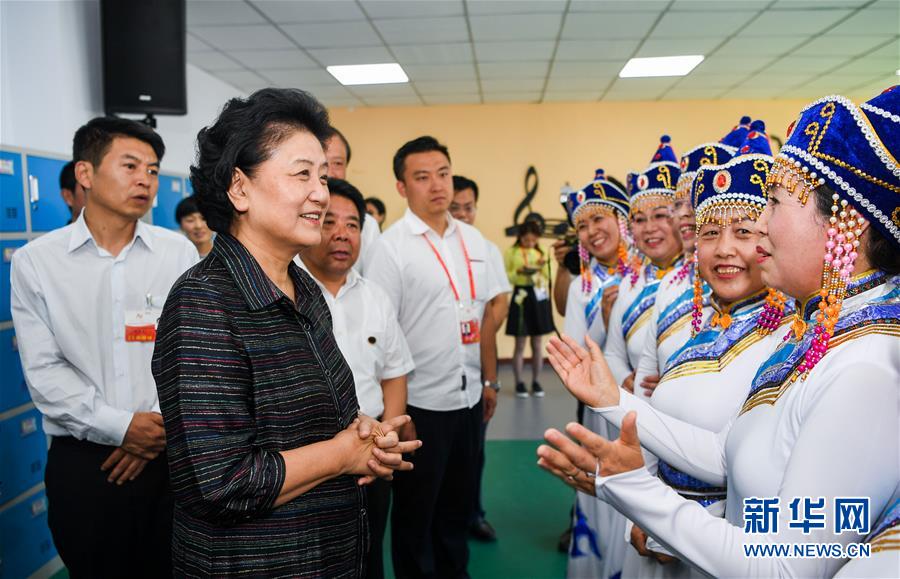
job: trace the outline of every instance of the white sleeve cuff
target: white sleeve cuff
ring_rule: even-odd
[[[92,427],[87,431],[87,439],[98,444],[117,447],[122,445],[126,433],[133,417],[133,413],[104,405],[97,408],[95,413]]]

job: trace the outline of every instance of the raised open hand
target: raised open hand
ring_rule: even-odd
[[[605,407],[618,405],[619,400],[619,390],[615,380],[599,347],[588,335],[584,337],[589,350],[585,349],[567,335],[563,335],[561,340],[555,337],[550,339],[547,348],[550,363],[568,390],[580,401],[590,407]]]
[[[546,430],[545,439],[550,445],[541,445],[538,449],[538,465],[552,473],[568,485],[591,495],[595,494],[595,476],[610,476],[638,469],[644,466],[637,432],[635,412],[629,412],[623,420],[619,439],[612,441],[606,440],[595,433],[576,423],[569,423],[565,431],[581,444],[580,446],[555,429]]]

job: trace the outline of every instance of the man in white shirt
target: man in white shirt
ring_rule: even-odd
[[[327,177],[346,180],[346,174],[352,154],[349,142],[343,134],[335,127],[331,127],[332,134],[326,139],[324,147],[328,164]],[[362,228],[360,251],[360,257],[354,266],[358,273],[364,275],[365,264],[368,260],[368,254],[380,235],[381,230],[380,225],[373,216],[367,213],[364,217],[365,223],[370,226]]]
[[[408,208],[403,218],[387,229],[379,239],[366,266],[367,275],[385,289],[396,310],[417,368],[409,375],[407,413],[413,418],[415,430],[424,445],[413,456],[414,470],[396,476],[393,483],[392,556],[397,577],[449,576],[460,577],[467,574],[468,550],[466,539],[469,515],[474,503],[478,443],[482,422],[491,416],[496,403],[496,367],[485,366],[483,379],[490,384],[483,387],[481,336],[495,333],[493,316],[486,312],[486,304],[503,289],[492,273],[489,244],[477,230],[452,218],[448,213],[453,194],[450,160],[447,148],[431,137],[421,137],[403,145],[393,157],[398,193],[407,200]]]
[[[158,188],[159,164],[165,150],[162,140],[151,128],[131,120],[96,117],[76,132],[73,144],[76,178],[86,192],[86,207],[74,223],[32,241],[13,255],[11,278],[13,319],[25,375],[34,404],[42,412],[45,432],[52,437],[45,476],[49,525],[59,554],[73,577],[161,576],[171,574],[171,546],[172,504],[165,453],[165,433],[150,365],[155,336],[155,324],[171,286],[182,273],[198,261],[197,251],[184,236],[139,221],[151,207]]]
[[[397,319],[394,308],[384,291],[373,282],[362,277],[352,268],[359,256],[361,230],[372,225],[364,222],[365,204],[362,194],[352,185],[344,180],[332,178],[327,182],[331,200],[322,224],[322,244],[305,250],[299,260],[320,287],[331,312],[334,336],[340,349],[352,371],[361,413],[384,421],[406,413],[407,376],[414,368],[413,360]],[[380,579],[384,576],[382,546],[390,502],[390,481],[379,479],[366,487],[370,526],[370,545],[366,577]]]
[[[479,191],[477,183],[466,177],[459,175],[453,175],[454,198],[450,206],[450,213],[454,218],[474,227],[477,214]],[[496,532],[492,525],[486,520],[483,506],[481,486],[485,459],[484,447],[488,422],[483,422],[478,459],[478,471],[475,504],[470,518],[469,531],[476,539],[489,542],[496,540]],[[508,295],[512,290],[506,272],[503,256],[497,245],[487,239],[490,249],[490,263],[495,277],[503,286],[503,292],[494,297],[487,306],[493,316],[498,331],[507,318],[509,304]],[[482,349],[487,344],[493,347],[496,354],[496,331],[493,336],[482,336]],[[497,381],[498,389],[501,382]]]

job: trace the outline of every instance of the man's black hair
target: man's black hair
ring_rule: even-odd
[[[59,176],[59,186],[61,190],[69,190],[74,192],[76,184],[75,172],[74,171],[75,161],[70,161],[64,165]]]
[[[360,230],[365,222],[366,208],[364,197],[358,189],[350,183],[344,180],[336,178],[328,178],[328,188],[331,196],[340,196],[350,200],[354,205],[358,211]]]
[[[345,147],[347,155],[346,160],[347,165],[349,165],[351,158],[351,148],[349,142],[340,130],[333,126],[330,126],[329,133],[325,140],[327,141],[334,136],[337,136],[343,143]]]
[[[181,200],[176,207],[175,214],[175,220],[180,226],[182,220],[190,215],[200,212],[195,196],[191,196]]]
[[[372,204],[378,212],[382,215],[386,215],[386,207],[384,203],[379,198],[375,197],[370,197],[365,199],[365,204]]]
[[[90,162],[94,167],[98,167],[111,146],[114,139],[120,137],[135,138],[150,145],[157,157],[157,161],[161,162],[165,152],[165,148],[162,138],[150,127],[142,123],[132,120],[114,117],[98,117],[91,120],[76,131],[73,140],[73,158],[74,162],[85,161]]]
[[[476,203],[479,198],[479,190],[476,182],[466,177],[459,175],[453,175],[453,185],[454,193],[457,193],[466,189],[472,189]]]
[[[408,156],[412,154],[436,151],[442,153],[450,162],[450,156],[447,147],[437,141],[434,137],[428,136],[422,136],[407,142],[398,149],[393,158],[393,171],[397,181],[403,181],[403,176],[405,169],[405,161]]]

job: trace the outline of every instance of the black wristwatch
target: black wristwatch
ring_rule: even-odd
[[[495,382],[491,382],[490,380],[485,380],[483,384],[484,387],[493,389],[495,392],[499,392],[501,388],[501,384],[499,381]]]

